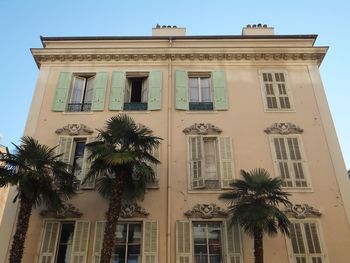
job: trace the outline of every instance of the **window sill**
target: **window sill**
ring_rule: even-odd
[[[294,193],[313,193],[314,191],[311,187],[301,188],[294,188],[282,187],[283,190],[287,192]]]
[[[82,111],[76,112],[70,112],[66,111],[62,113],[65,115],[91,115],[95,113],[91,111],[87,112]],[[103,112],[102,110],[101,112]]]
[[[264,111],[266,113],[296,113],[296,110],[294,109],[269,109],[265,108]]]
[[[190,189],[189,191],[188,189],[188,194],[220,194],[226,191],[228,190],[226,189],[220,189],[212,190],[204,189],[200,189],[194,190],[196,189]]]

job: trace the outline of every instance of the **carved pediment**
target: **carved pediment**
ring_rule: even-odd
[[[211,218],[225,218],[228,214],[228,212],[215,204],[196,204],[192,209],[187,211],[184,213],[187,217],[194,218],[210,219]]]
[[[69,124],[65,126],[56,130],[56,134],[61,135],[69,135],[73,136],[80,135],[91,135],[93,132],[94,131],[86,126],[87,125],[81,124]]]
[[[263,131],[268,134],[279,134],[283,135],[294,134],[301,134],[303,131],[303,129],[294,124],[290,123],[274,123],[274,124]]]
[[[41,216],[45,218],[54,218],[58,219],[71,218],[80,218],[82,215],[82,213],[75,207],[71,204],[65,204],[62,209],[56,211],[51,209],[43,210],[40,213]]]
[[[186,128],[182,131],[187,135],[192,135],[190,134],[196,135],[200,135],[215,134],[219,134],[223,131],[221,129],[216,126],[209,123],[196,123]]]
[[[133,204],[123,204],[121,209],[120,216],[120,217],[125,218],[134,218],[147,217],[149,214],[145,209],[141,207],[137,204],[135,203],[131,203]]]
[[[285,213],[290,216],[300,219],[312,217],[319,217],[321,216],[321,212],[317,209],[307,204],[295,204],[291,206],[290,206],[285,209]]]

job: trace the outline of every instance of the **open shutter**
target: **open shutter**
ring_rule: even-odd
[[[227,90],[226,85],[225,72],[223,71],[216,71],[212,72],[213,81],[213,85],[215,101],[215,105],[214,105],[216,110],[226,110],[228,109]]]
[[[179,70],[175,70],[175,108],[178,109],[183,110],[187,110],[189,109],[188,98],[188,76],[186,71]]]
[[[72,164],[72,154],[74,141],[73,137],[65,137],[61,136],[63,137],[59,137],[59,144],[57,150],[58,148],[58,154],[62,154],[59,159],[64,162],[70,165]]]
[[[143,245],[142,262],[145,263],[158,263],[158,257],[159,235],[159,229],[158,222],[156,221],[150,221],[146,220],[148,221],[144,221],[143,228]]]
[[[72,248],[71,263],[83,263],[87,262],[87,255],[89,238],[90,226],[90,222],[86,221],[76,221],[75,226],[74,232],[73,243]]]
[[[191,222],[189,221],[177,221],[176,224],[176,263],[192,263],[192,253],[191,234]]]
[[[112,74],[112,83],[110,92],[109,105],[109,110],[122,110],[123,106],[124,95],[125,81],[125,73],[120,71],[114,71]]]
[[[97,221],[95,225],[95,235],[94,240],[93,257],[92,262],[95,263],[99,263],[100,261],[102,246],[104,234],[104,232],[106,221]]]
[[[149,162],[148,165],[153,169],[154,173],[155,180],[154,182],[147,185],[147,187],[159,187],[160,171],[160,169],[159,164],[157,164]],[[158,160],[160,160],[160,145],[156,146],[152,149],[151,155]]]
[[[238,225],[232,225],[231,227],[229,222],[226,222],[226,238],[227,243],[226,248],[227,246],[227,262],[230,263],[242,263],[243,260],[242,257],[241,238],[239,229]]]
[[[56,91],[54,100],[53,105],[53,111],[59,111],[57,112],[65,111],[66,106],[67,104],[68,96],[71,84],[72,74],[73,73],[67,72],[61,72],[59,76],[58,81],[56,87]]]
[[[226,188],[230,187],[229,184],[233,181],[234,177],[233,160],[232,156],[233,156],[231,141],[231,137],[219,137],[219,148],[220,164],[221,182],[222,188]]]
[[[148,78],[149,80],[148,104],[148,110],[160,110],[162,105],[162,81],[163,83],[162,76],[162,72],[160,71],[151,71]]]
[[[107,85],[108,77],[108,73],[106,72],[98,72],[95,77],[95,81],[94,85],[92,103],[91,110],[94,111],[103,111],[104,109],[105,97]]]
[[[204,162],[203,157],[204,159],[203,148],[203,141],[201,136],[190,136],[188,137],[189,149],[189,165],[190,171],[191,185],[192,189],[198,189],[203,188],[205,187],[204,174],[205,169],[204,168]]]
[[[41,248],[39,258],[39,263],[53,263],[55,259],[57,240],[58,240],[60,223],[56,221],[54,221],[49,222],[45,222],[44,228],[44,232],[43,234]]]
[[[83,161],[82,172],[82,180],[84,180],[90,169],[91,163],[91,162],[89,159],[91,152],[87,149],[89,148],[85,146],[84,151]],[[93,189],[95,186],[95,178],[90,178],[90,179],[81,184],[81,188],[84,189]],[[86,144],[90,143],[94,141],[94,137],[87,137]]]

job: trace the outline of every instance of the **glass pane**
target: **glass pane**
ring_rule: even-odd
[[[112,263],[125,263],[125,254],[126,246],[124,245],[116,245],[112,255]]]
[[[139,262],[140,254],[140,245],[129,245],[128,248],[128,256],[127,263],[137,263]]]
[[[199,85],[198,78],[189,78],[189,96],[190,102],[199,102]]]
[[[206,172],[206,179],[211,180],[213,180],[218,179],[217,172],[217,165],[216,150],[217,148],[215,139],[207,139],[209,140],[204,140],[204,156]]]
[[[201,78],[200,81],[201,85],[202,99],[201,101],[204,102],[211,102],[211,98],[210,85],[210,79],[208,78]]]
[[[85,80],[85,78],[75,77],[74,80],[74,84],[71,97],[71,103],[81,103],[84,90]]]
[[[93,92],[95,78],[94,77],[90,77],[87,81],[85,94],[84,103],[90,103],[92,102]]]
[[[61,231],[59,239],[59,244],[57,254],[56,263],[69,263],[71,254],[73,238],[74,228],[74,223],[63,223],[61,229]]]
[[[210,262],[213,263],[217,263],[221,262],[221,228],[220,224],[212,224],[208,225],[208,242],[209,246]]]
[[[117,224],[116,237],[116,242],[119,243],[126,243],[127,226],[126,224]]]
[[[128,243],[139,244],[141,239],[141,225],[139,224],[129,224],[129,228]]]

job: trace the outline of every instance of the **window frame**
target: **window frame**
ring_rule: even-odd
[[[288,75],[288,71],[284,70],[273,69],[269,70],[263,69],[265,70],[258,70],[258,75],[260,83],[262,100],[263,100],[264,110],[266,112],[295,112],[295,110],[293,96],[292,92],[290,88],[290,84]],[[263,74],[272,74],[273,76],[272,84],[274,92],[274,96],[276,99],[277,104],[277,108],[269,108],[268,106],[267,99],[267,95],[265,87],[265,83],[263,78]],[[290,108],[283,108],[281,107],[279,99],[280,97],[276,91],[278,91],[278,81],[275,80],[275,74],[281,74],[281,72],[284,76],[284,81],[286,92],[286,96],[289,100]]]
[[[161,173],[160,165],[161,163],[154,164],[152,163],[148,163],[149,166],[153,169],[155,178],[155,181],[152,183],[147,184],[147,189],[159,189],[160,185],[160,171]],[[152,156],[160,161],[161,157],[161,143],[157,145],[156,149],[154,148],[153,148],[151,153],[150,153]]]
[[[123,111],[146,111],[148,110],[149,90],[149,73],[151,72],[142,72],[139,71],[135,72],[126,72],[125,75],[124,91],[123,96]],[[131,102],[132,91],[133,87],[132,83],[132,79],[142,79],[141,96],[141,101],[139,102]]]
[[[189,71],[190,72],[187,72],[188,91],[187,89],[188,110],[191,111],[214,111],[214,96],[213,83],[212,72],[208,71],[198,72],[193,72]],[[208,79],[209,87],[210,101],[202,101],[202,89],[201,82],[203,78]],[[191,101],[191,79],[197,79],[198,86],[196,87],[198,92],[198,102],[195,102]]]

